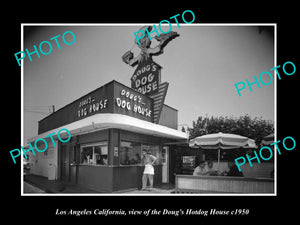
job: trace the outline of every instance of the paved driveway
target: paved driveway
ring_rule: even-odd
[[[23,182],[24,188],[24,193],[44,193],[46,192],[26,182]]]
[[[167,189],[153,188],[152,191],[148,191],[134,190],[121,192],[121,193],[128,194],[139,194],[143,195],[144,193],[144,195],[159,194],[171,194],[172,191],[174,191],[174,189],[166,190]]]

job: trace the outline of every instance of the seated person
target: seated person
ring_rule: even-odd
[[[205,163],[204,161],[200,161],[198,166],[194,169],[193,176],[202,175],[207,175],[207,170],[205,168]]]
[[[218,175],[218,172],[215,170],[213,170],[213,162],[212,161],[208,161],[207,166],[208,164],[207,175]]]
[[[229,170],[226,174],[227,176],[231,176],[244,177],[243,173],[240,171],[238,169],[235,163],[231,161],[228,161],[228,164]]]

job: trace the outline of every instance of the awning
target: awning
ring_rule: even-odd
[[[188,137],[188,134],[168,127],[142,120],[132,117],[126,115],[107,113],[97,114],[78,121],[73,122],[69,124],[50,130],[39,135],[28,139],[28,143],[33,142],[39,138],[43,138],[49,134],[53,133],[53,132],[57,133],[60,129],[65,128],[69,130],[72,136],[93,132],[106,129],[113,128],[121,129],[137,133],[155,136],[159,137],[166,138],[178,141],[187,141]]]

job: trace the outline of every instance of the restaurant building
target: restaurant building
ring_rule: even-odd
[[[169,162],[172,157],[172,150],[177,143],[187,143],[188,134],[177,130],[177,122],[178,110],[164,104],[165,95],[168,83],[157,84],[157,91],[150,97],[120,83],[113,80],[67,105],[39,121],[38,126],[38,135],[29,139],[28,143],[32,143],[39,138],[43,138],[48,142],[48,150],[42,153],[37,152],[35,156],[29,155],[29,161],[32,174],[43,176],[50,179],[73,183],[99,192],[110,193],[122,190],[140,188],[142,184],[142,175],[144,168],[141,164],[141,153],[143,149],[151,150],[152,154],[158,158],[155,167],[154,185],[171,182],[175,177],[170,165],[176,162]],[[54,134],[55,147],[49,137],[45,138],[49,134],[54,133],[63,128],[69,129],[71,136],[71,140],[65,143],[59,141]]]

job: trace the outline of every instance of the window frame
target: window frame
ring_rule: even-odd
[[[141,165],[141,159],[139,163],[131,164],[122,164],[121,161],[121,154],[122,142],[126,142],[138,144],[140,147],[140,152],[139,150],[140,158],[142,157],[142,143],[134,141],[126,140],[120,140],[120,146],[119,150],[120,149],[119,155],[118,159],[119,157],[119,165],[122,166],[136,166]]]
[[[151,146],[157,146],[160,153],[162,152],[162,149],[160,144],[154,144],[145,142],[141,142],[128,140],[120,140],[120,145],[119,150],[120,148],[119,157],[119,166],[138,166],[142,165],[142,161],[141,159],[139,163],[133,164],[122,164],[121,161],[121,154],[122,142],[126,142],[138,144],[140,147],[140,151],[139,153],[142,160],[142,151],[144,147],[145,148],[148,150]],[[162,163],[161,154],[159,158],[158,156],[158,160],[155,164],[156,165],[162,165]],[[152,154],[156,157],[157,157],[157,155]]]
[[[108,146],[109,142],[107,141],[103,141],[99,142],[94,142],[82,144],[80,146],[80,150],[79,163],[80,161],[79,165],[90,166],[108,166],[108,156],[109,158],[108,150]],[[82,154],[83,148],[90,147],[92,147],[93,157],[95,153],[94,150],[95,152],[95,147],[97,147],[98,146],[106,146],[107,148],[107,164],[104,165],[100,164],[96,164],[84,163],[80,162],[82,161]]]

